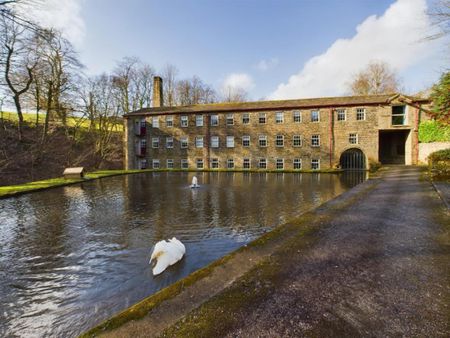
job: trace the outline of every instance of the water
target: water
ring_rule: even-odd
[[[357,172],[338,175],[326,174],[196,173],[200,189],[188,188],[194,173],[147,173],[114,177],[0,200],[0,336],[38,337],[75,336],[116,313],[256,238],[274,227],[339,194],[364,180],[366,174]],[[175,236],[186,245],[186,255],[184,259],[155,278],[148,263],[153,243]]]

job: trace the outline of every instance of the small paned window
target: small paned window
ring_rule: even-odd
[[[234,159],[232,158],[228,159],[227,160],[227,169],[234,169]]]
[[[215,114],[216,115],[211,115],[210,119],[211,123],[210,121],[211,126],[218,126],[219,124],[219,115]]]
[[[302,142],[301,135],[293,135],[293,147],[300,147],[302,146]]]
[[[245,124],[249,124],[250,122],[250,114],[248,113],[243,113],[242,116],[242,123]]]
[[[157,116],[153,117],[152,118],[152,127],[155,128],[159,128],[159,117]]]
[[[311,122],[319,122],[320,120],[320,114],[319,110],[312,110],[311,113]]]
[[[246,169],[250,169],[251,167],[251,162],[249,158],[244,158],[243,161],[243,168]]]
[[[346,121],[346,113],[345,109],[337,109],[337,121]]]
[[[152,140],[152,148],[159,148],[159,137],[153,137]]]
[[[159,159],[153,159],[152,162],[152,168],[155,169],[160,169],[160,163]]]
[[[267,147],[267,136],[265,135],[260,135],[259,138],[259,146],[262,147]]]
[[[298,170],[302,169],[302,162],[300,158],[295,158],[293,161],[293,168],[294,170]]]
[[[311,146],[314,147],[319,147],[320,145],[320,135],[319,135],[316,134],[311,136]]]
[[[203,169],[204,166],[203,159],[197,159],[196,161],[196,165],[197,169]]]
[[[197,148],[203,148],[203,137],[201,136],[197,136],[195,140],[196,149]]]
[[[203,119],[203,115],[196,115],[196,126],[198,127],[202,127],[204,124]]]
[[[259,113],[259,124],[265,124],[266,122],[266,113]]]
[[[188,127],[188,116],[181,116],[180,123],[181,123],[181,127]]]
[[[365,108],[357,108],[356,113],[356,120],[361,121],[366,119],[366,113]]]
[[[284,169],[284,159],[277,158],[276,161],[276,168],[277,170],[281,170]]]
[[[226,147],[229,148],[233,148],[234,146],[234,136],[227,136],[226,139]]]
[[[166,148],[173,148],[174,144],[174,140],[173,137],[167,137],[166,140]]]
[[[406,112],[405,106],[393,106],[392,109],[392,125],[405,125],[406,120],[405,117],[406,117],[405,110]]]
[[[186,159],[181,159],[181,168],[184,169],[188,169],[189,165],[188,167],[188,160]]]
[[[229,126],[234,125],[234,115],[232,114],[227,114],[226,119],[226,125]]]
[[[219,137],[217,136],[211,136],[211,148],[219,148]]]
[[[210,164],[212,169],[218,169],[219,167],[219,160],[217,158],[213,158],[212,157],[211,162]]]
[[[282,112],[276,112],[275,121],[278,124],[280,124],[284,122],[284,113]]]
[[[263,169],[267,169],[267,159],[263,158],[261,158],[260,160],[259,158],[258,168]]]
[[[173,116],[166,116],[166,127],[173,127]]]
[[[173,169],[174,167],[174,163],[173,159],[167,159],[167,168],[169,169]]]
[[[250,145],[250,136],[246,135],[244,136],[242,136],[242,143],[243,147],[249,147]]]
[[[283,147],[284,145],[284,136],[282,135],[276,135],[276,146],[279,147]]]
[[[180,147],[184,149],[184,148],[188,148],[188,137],[181,137],[180,140]]]
[[[311,162],[311,169],[314,170],[319,170],[320,168],[320,160],[318,159],[312,159]]]
[[[350,133],[349,136],[349,143],[352,144],[358,144],[358,134],[354,133]]]
[[[301,123],[302,119],[301,118],[301,112],[299,111],[294,111],[293,114],[293,122],[297,123]]]

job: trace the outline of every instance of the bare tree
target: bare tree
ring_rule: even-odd
[[[221,101],[224,102],[244,102],[248,100],[248,94],[246,90],[242,88],[227,86],[229,87],[222,88],[222,94]]]
[[[438,0],[432,3],[432,7],[429,14],[430,14],[432,21],[435,26],[439,28],[439,32],[431,35],[428,39],[436,39],[444,36],[450,34],[450,0]]]
[[[176,85],[177,81],[176,79],[178,72],[177,68],[173,65],[167,64],[162,73],[163,82],[164,104],[170,107],[176,105],[177,98],[176,97]]]
[[[363,95],[382,94],[398,92],[400,88],[400,81],[397,75],[390,67],[387,63],[379,61],[373,61],[368,64],[366,68],[354,76],[353,80],[349,83],[349,89],[353,95]]]
[[[176,85],[176,89],[177,105],[185,105],[200,104],[211,103],[215,102],[216,95],[214,91],[211,86],[205,84],[199,77],[195,76],[189,79],[177,81]]]

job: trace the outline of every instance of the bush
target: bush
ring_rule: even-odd
[[[433,153],[428,156],[429,168],[433,173],[435,175],[443,177],[447,177],[450,176],[450,148],[447,149],[441,150],[440,150]]]
[[[373,160],[375,159],[369,158],[369,171],[372,173],[376,172],[382,165],[380,162]]]
[[[433,162],[442,161],[450,161],[450,148],[446,149],[445,149],[434,152],[428,156],[429,161]]]
[[[435,120],[427,121],[421,123],[419,127],[419,141],[423,143],[438,142],[446,142],[450,141],[450,125],[439,122]]]

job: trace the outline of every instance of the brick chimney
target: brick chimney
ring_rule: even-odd
[[[156,75],[153,79],[153,94],[152,101],[153,99],[152,106],[154,108],[162,107],[164,106],[163,99],[163,87],[162,78]]]

